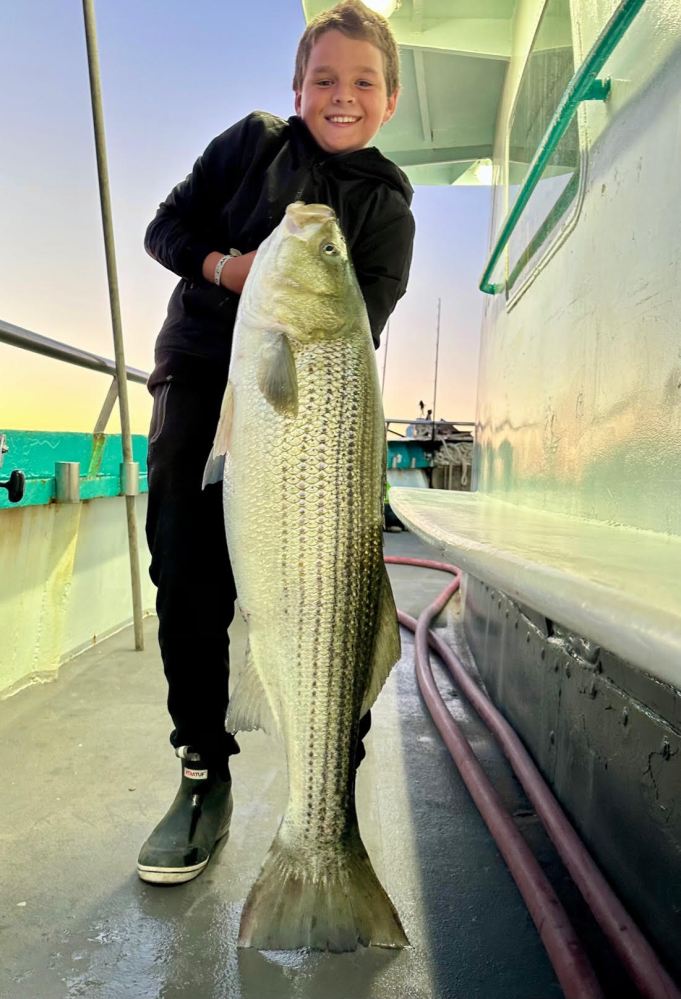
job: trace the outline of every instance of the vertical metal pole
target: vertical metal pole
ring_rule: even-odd
[[[94,0],[83,0],[83,9],[88,59],[90,86],[100,197],[115,355],[124,462],[132,462],[132,448],[126,372],[117,276],[103,114],[94,7]],[[138,651],[143,649],[142,609],[137,527],[135,511],[135,496],[125,495],[131,574],[135,647]]]
[[[387,357],[388,353],[389,339],[390,325],[390,320],[388,320],[386,331],[385,349],[384,356],[382,377],[381,388],[381,397],[383,398],[385,382],[386,372]]]
[[[441,298],[438,298],[437,326],[436,335],[436,348],[435,357],[434,380],[433,408],[432,413],[432,420],[436,421],[436,410],[437,390],[438,370],[439,352],[440,330],[441,308]],[[432,433],[432,438],[435,439],[435,422],[433,422]]]

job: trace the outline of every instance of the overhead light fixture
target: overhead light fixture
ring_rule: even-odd
[[[492,186],[494,174],[493,163],[491,159],[481,159],[477,161],[475,172],[478,183],[483,186]]]
[[[494,179],[494,169],[492,159],[484,158],[475,161],[462,173],[460,173],[452,183],[452,186],[492,186]]]
[[[363,0],[366,6],[385,17],[388,18],[400,7],[401,0]]]

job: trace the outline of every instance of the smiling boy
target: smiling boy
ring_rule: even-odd
[[[298,66],[294,81],[296,114],[301,117],[319,146],[328,153],[348,153],[362,149],[369,144],[382,125],[393,116],[398,95],[394,79],[389,93],[383,54],[372,42],[347,36],[336,28],[322,33],[310,49],[307,64]]]
[[[415,226],[409,207],[413,191],[404,174],[369,143],[395,110],[400,89],[397,47],[386,20],[355,0],[347,0],[311,21],[299,42],[293,83],[296,115],[285,121],[263,112],[252,113],[213,140],[185,178],[162,203],[145,236],[146,252],[181,278],[170,299],[167,316],[156,341],[154,370],[148,384],[155,400],[149,433],[147,538],[152,557],[150,575],[157,588],[160,649],[168,685],[168,707],[174,726],[170,740],[182,762],[181,784],[172,805],[141,848],[138,875],[148,882],[170,884],[188,881],[204,870],[217,840],[227,832],[231,811],[229,756],[240,751],[234,737],[225,731],[229,675],[227,630],[233,616],[235,591],[224,534],[220,487],[201,488],[204,465],[211,448],[227,377],[232,334],[240,294],[258,246],[282,220],[287,206],[294,201],[329,204],[335,211],[350,251],[376,346],[386,321],[406,289]],[[357,762],[365,755],[361,741],[369,727],[368,716],[361,726]]]

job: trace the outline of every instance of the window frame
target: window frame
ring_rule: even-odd
[[[540,245],[528,264],[521,269],[519,278],[509,287],[509,281],[512,275],[510,260],[510,238],[504,250],[503,275],[506,311],[510,311],[573,231],[580,215],[586,186],[587,160],[585,136],[586,126],[586,112],[583,101],[577,109],[575,116],[578,144],[577,189],[570,203],[545,239]],[[527,53],[506,126],[504,148],[504,167],[503,172],[505,214],[510,211],[510,165],[511,135],[518,108],[523,83],[542,23],[551,0],[544,0]],[[581,41],[573,14],[573,0],[568,0],[569,6],[573,59],[573,74],[581,63]],[[527,252],[549,218],[550,212],[536,229],[521,257]],[[560,195],[553,207],[560,202]]]

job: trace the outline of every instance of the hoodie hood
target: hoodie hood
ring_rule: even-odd
[[[413,197],[413,188],[405,173],[394,163],[373,146],[350,152],[333,154],[328,153],[318,145],[304,122],[297,114],[288,118],[288,122],[295,143],[300,143],[308,155],[318,162],[333,164],[333,173],[340,180],[360,180],[367,179],[384,183],[402,195],[407,205],[410,205]]]

